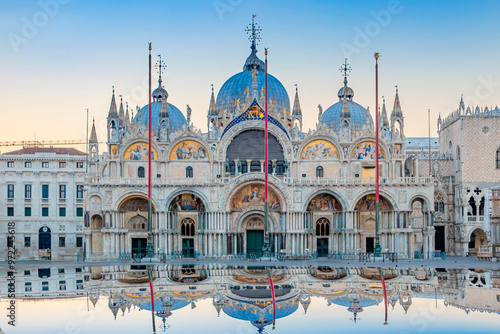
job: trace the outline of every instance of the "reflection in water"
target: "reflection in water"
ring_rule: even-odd
[[[253,325],[258,334],[272,329],[273,315],[272,296],[267,273],[264,268],[250,267],[238,268],[218,265],[202,266],[175,266],[164,265],[152,267],[154,293],[152,306],[148,280],[148,267],[119,266],[34,270],[26,270],[17,277],[16,284],[17,298],[27,300],[55,299],[54,301],[76,297],[84,297],[95,307],[98,302],[106,300],[110,322],[121,313],[125,318],[137,310],[151,311],[154,305],[154,313],[164,331],[169,327],[167,320],[176,315],[175,311],[187,308],[194,309],[199,302],[209,300],[217,317],[226,316]],[[308,267],[298,268],[272,268],[271,273],[275,287],[277,331],[281,322],[286,322],[293,313],[307,313],[312,304],[335,305],[346,311],[324,315],[329,317],[350,318],[354,324],[367,309],[384,305],[384,296],[381,278],[385,280],[389,312],[389,324],[396,319],[391,319],[391,313],[398,309],[410,314],[414,300],[425,298],[438,300],[450,309],[466,314],[477,312],[500,314],[500,271],[485,271],[462,269],[437,269],[425,268],[403,269]],[[7,297],[2,289],[2,302]],[[190,324],[185,323],[187,332]],[[383,315],[378,322],[383,323]]]

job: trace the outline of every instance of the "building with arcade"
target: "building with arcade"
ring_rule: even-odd
[[[211,257],[242,254],[260,254],[264,241],[264,234],[269,233],[271,252],[323,256],[340,253],[373,252],[376,234],[374,202],[375,198],[375,127],[372,113],[354,100],[354,90],[348,86],[349,67],[346,60],[342,65],[343,83],[325,110],[319,104],[318,111],[302,110],[296,87],[292,105],[284,85],[273,75],[268,74],[269,146],[269,224],[266,233],[264,224],[264,143],[265,67],[257,52],[258,30],[252,21],[251,27],[251,52],[243,64],[243,70],[229,78],[216,93],[213,87],[208,105],[206,130],[197,129],[191,122],[191,108],[187,107],[186,116],[171,103],[176,97],[170,97],[163,84],[161,66],[157,88],[152,92],[152,229],[156,251],[188,257]],[[107,122],[106,154],[101,154],[94,124],[89,141],[89,170],[85,190],[85,249],[88,258],[146,252],[148,209],[147,199],[148,165],[148,105],[138,109],[133,116],[113,92]],[[396,89],[392,110],[384,101],[380,116],[380,226],[379,233],[382,250],[398,253],[402,257],[413,257],[416,252],[428,256],[434,249],[434,185],[431,177],[405,174],[405,138],[403,109]],[[316,128],[307,132],[302,129],[303,117],[317,117]]]

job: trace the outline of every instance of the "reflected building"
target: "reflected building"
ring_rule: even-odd
[[[339,318],[347,317],[355,322],[362,318],[364,310],[384,305],[384,298],[381,276],[385,279],[389,309],[399,309],[409,314],[420,311],[412,309],[414,299],[435,299],[437,304],[463,309],[464,313],[477,312],[500,313],[500,271],[477,271],[466,269],[450,269],[412,268],[408,269],[386,268],[344,268],[322,267],[270,268],[275,288],[276,311],[274,315],[267,270],[260,267],[247,267],[235,268],[219,265],[190,266],[160,265],[152,268],[124,266],[93,267],[83,269],[56,269],[28,270],[29,274],[18,277],[16,283],[17,299],[38,300],[66,299],[75,297],[86,298],[94,307],[98,303],[109,309],[110,320],[139,310],[152,311],[148,271],[151,270],[153,280],[155,317],[164,328],[168,328],[168,321],[180,310],[195,310],[197,303],[208,301],[213,307],[213,316],[222,318],[226,316],[253,325],[257,333],[272,329],[273,323],[278,325],[297,312],[307,313],[311,304],[329,306]]]

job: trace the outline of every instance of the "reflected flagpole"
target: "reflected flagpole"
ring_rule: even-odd
[[[385,318],[384,325],[388,325],[388,308],[387,293],[385,281],[385,280],[381,273],[381,281],[383,289],[384,297],[385,316]]]
[[[148,276],[150,289],[151,303],[152,323],[153,330],[153,334],[157,333],[156,332],[155,319],[154,299],[153,279],[152,269],[151,266],[148,270]]]
[[[272,297],[273,313],[273,330],[275,329],[276,317],[276,304],[275,295],[274,284],[272,278],[271,270],[268,267],[267,272],[270,286],[271,290]]]

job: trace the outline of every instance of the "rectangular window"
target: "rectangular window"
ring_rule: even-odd
[[[83,199],[83,185],[77,185],[76,188],[76,198],[79,199]]]
[[[32,185],[30,184],[25,184],[25,199],[31,199],[32,197]]]
[[[49,291],[49,283],[47,282],[42,282],[42,291]]]
[[[49,208],[47,207],[42,207],[42,216],[44,217],[48,217],[49,215]]]
[[[59,290],[66,290],[66,281],[59,281]]]
[[[66,207],[59,207],[59,216],[61,217],[65,217],[66,215]]]
[[[31,211],[31,207],[28,207],[28,206],[24,208],[24,212],[25,210],[24,214],[26,217],[30,217],[32,213]]]
[[[81,236],[77,236],[76,239],[76,247],[83,247],[83,238]]]
[[[48,199],[49,197],[49,185],[47,184],[43,184],[42,187],[42,199]]]
[[[14,161],[8,161],[7,164],[8,169],[9,168],[13,168],[14,166]]]
[[[14,216],[14,207],[7,207],[7,216]]]
[[[78,268],[80,267],[76,268],[75,269],[76,274],[77,273],[81,273],[82,272],[82,268]]]
[[[66,168],[66,162],[59,162],[59,168]]]
[[[64,268],[59,268],[58,271],[59,274],[64,274],[65,271]]]
[[[14,184],[8,184],[7,187],[7,198],[12,199],[14,198]]]
[[[31,282],[25,282],[25,292],[31,292],[32,290]]]
[[[83,280],[76,280],[76,289],[79,290],[83,290],[84,288],[83,284]]]
[[[32,166],[32,162],[30,161],[25,161],[25,168],[31,168]]]
[[[76,162],[76,168],[80,169],[83,168],[83,162]]]
[[[31,237],[27,236],[25,236],[24,239],[24,247],[31,247]]]
[[[64,236],[60,236],[59,239],[59,247],[65,247],[65,238]]]
[[[49,168],[49,162],[45,161],[46,162],[42,162],[42,168]]]
[[[30,274],[30,270],[24,270],[24,274],[25,276],[29,276]]]
[[[81,207],[77,207],[76,210],[76,216],[79,217],[83,217],[83,208]]]
[[[60,184],[59,187],[59,199],[65,199],[66,197],[66,185],[64,184]]]

